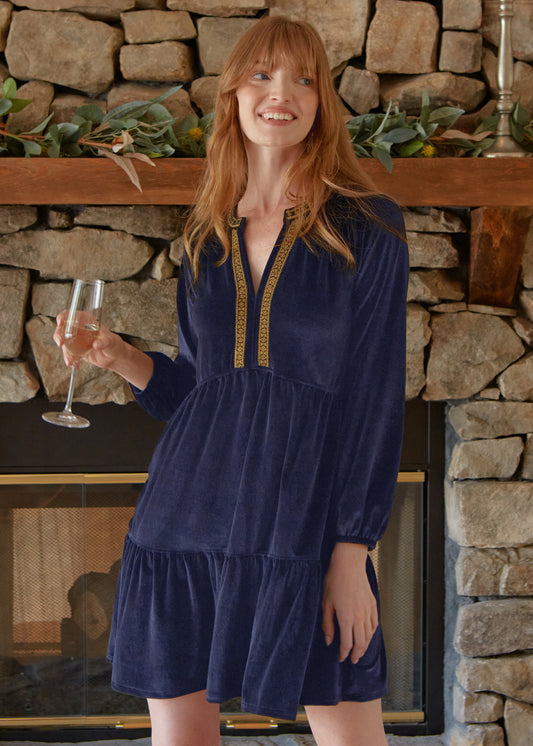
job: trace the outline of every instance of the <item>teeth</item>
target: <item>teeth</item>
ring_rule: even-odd
[[[290,121],[295,118],[289,113],[273,112],[263,113],[262,116],[264,119],[275,120],[281,120]]]

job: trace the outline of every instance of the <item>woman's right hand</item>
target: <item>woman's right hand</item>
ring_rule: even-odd
[[[90,352],[85,355],[84,359],[101,368],[109,369],[120,375],[127,381],[140,390],[145,388],[153,373],[153,362],[151,357],[126,342],[118,335],[101,325],[99,332],[94,341]],[[57,327],[53,337],[55,342],[62,348],[63,356],[67,366],[79,366],[79,360],[71,356],[65,346],[63,333],[67,316],[67,311],[62,311],[56,318]]]
[[[127,345],[120,336],[112,332],[105,327],[101,326],[90,351],[84,357],[85,360],[99,367],[112,369],[121,356],[125,354],[125,346]],[[64,330],[68,313],[65,309],[56,318],[56,328],[53,338],[57,345],[61,347],[66,365],[79,367],[80,358],[73,357],[69,352],[64,344]]]

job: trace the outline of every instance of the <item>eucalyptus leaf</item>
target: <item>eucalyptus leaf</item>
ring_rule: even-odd
[[[393,144],[392,142],[385,139],[387,135],[386,134],[382,134],[375,138],[372,144],[376,147],[384,150],[390,153],[392,148]]]
[[[0,116],[2,116],[11,110],[12,106],[12,101],[8,98],[4,98],[0,99]]]
[[[468,152],[478,148],[480,143],[469,140],[464,138],[457,137],[455,138],[451,138],[446,140],[446,144],[455,146],[463,149]]]
[[[353,145],[355,153],[359,156],[368,158],[372,156],[367,151],[364,147],[358,144],[359,143],[354,143]]]
[[[156,122],[164,122],[171,121],[173,124],[176,120],[176,118],[172,116],[168,110],[162,105],[157,103],[152,105],[151,105],[148,111],[154,118]]]
[[[169,125],[165,132],[169,142],[168,144],[172,146],[173,147],[177,147],[178,143],[178,141],[172,125]]]
[[[31,102],[31,100],[20,99],[14,98],[16,99],[11,99],[12,105],[10,113],[17,113],[21,111],[27,107]]]
[[[393,166],[393,160],[389,153],[385,150],[379,147],[372,147],[372,154],[375,158],[379,160],[389,173],[392,172]]]
[[[102,149],[98,149],[98,155],[109,158],[115,162],[119,167],[123,169],[137,189],[142,192],[142,190],[137,172],[136,171],[134,165],[131,160],[108,151]]]
[[[425,88],[422,92],[421,101],[421,107],[419,119],[421,126],[425,129],[429,123],[430,111],[430,101],[429,96]]]
[[[125,120],[112,118],[112,119],[107,120],[106,124],[107,124],[109,128],[122,131],[122,130],[127,129]]]
[[[7,77],[2,86],[1,95],[3,98],[14,99],[16,95],[17,91],[17,87],[16,82],[12,77]]]
[[[66,122],[63,122],[58,125],[58,130],[61,140],[66,143],[74,140],[78,138],[79,134],[79,129],[78,125]]]
[[[380,133],[384,128],[390,113],[392,106],[392,100],[389,100],[389,103],[387,109],[379,126],[375,131],[374,134],[376,135]]]
[[[428,139],[428,134],[425,127],[423,126],[421,122],[417,121],[413,122],[413,126],[421,140],[424,141]],[[429,123],[426,123],[426,126],[429,127]]]
[[[38,134],[44,131],[44,130],[50,121],[53,116],[52,112],[45,120],[28,132],[25,134]]]
[[[445,107],[440,107],[434,110],[430,113],[428,121],[431,123],[436,123],[441,126],[446,127],[451,127],[464,112],[464,110],[456,107],[444,106]]]
[[[426,132],[427,138],[430,138],[437,130],[440,124],[436,123],[431,123],[426,126]]]
[[[70,143],[63,144],[62,151],[63,154],[71,157],[78,157],[82,155],[82,148],[77,143],[74,142]]]
[[[47,155],[52,158],[56,158],[60,157],[61,152],[59,143],[56,141],[52,141],[48,144],[47,149]]]
[[[39,156],[42,150],[41,146],[36,142],[32,140],[24,140],[23,142],[25,155],[26,157],[35,156]]]
[[[413,129],[409,128],[398,128],[390,131],[384,134],[381,141],[383,142],[398,143],[403,143],[417,137],[417,133]]]
[[[142,135],[137,134],[135,138],[135,142],[136,146],[145,150],[152,149],[156,147],[149,137]]]
[[[100,124],[103,120],[104,116],[104,113],[100,107],[95,104],[89,104],[76,108],[76,115],[96,124]],[[74,118],[72,121],[74,122]]]
[[[495,114],[482,120],[476,128],[473,134],[477,134],[484,131],[495,131],[498,124],[499,118],[499,114]]]
[[[184,118],[178,125],[175,130],[177,135],[183,134],[187,134],[190,130],[199,126],[199,120],[196,115],[192,114]]]
[[[524,108],[520,106],[519,102],[517,102],[514,107],[511,115],[511,119],[515,122],[523,127],[527,126],[530,121],[530,117],[528,113]]]
[[[202,129],[206,129],[211,128],[213,123],[214,117],[214,113],[212,112],[204,116],[200,119],[200,126]]]
[[[523,127],[519,124],[514,121],[513,117],[510,117],[509,121],[511,136],[512,134],[513,139],[521,145],[525,144],[526,136]]]
[[[148,101],[141,101],[129,102],[120,106],[116,107],[107,113],[103,118],[103,122],[108,122],[113,119],[132,118],[140,118],[146,114],[151,106],[164,100],[183,87],[179,85],[169,89],[164,93]]]
[[[424,143],[418,139],[414,139],[401,145],[398,149],[398,153],[400,157],[411,157],[421,149],[424,145]]]
[[[173,147],[168,144],[164,143],[166,144],[161,145],[159,149],[160,151],[160,155],[163,156],[171,156],[174,154],[175,150]]]
[[[91,133],[92,127],[92,123],[87,120],[82,120],[82,122],[72,122],[77,124],[79,130],[78,134],[78,138],[85,137]]]
[[[476,144],[477,146],[474,152],[477,151],[476,156],[478,152],[479,153],[484,151],[490,148],[495,141],[495,138],[493,138],[487,137],[486,139]]]

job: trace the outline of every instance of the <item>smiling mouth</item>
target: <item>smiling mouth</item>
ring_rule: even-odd
[[[288,113],[278,112],[269,112],[261,114],[260,113],[260,117],[266,120],[291,121],[295,119],[295,118],[292,114]]]

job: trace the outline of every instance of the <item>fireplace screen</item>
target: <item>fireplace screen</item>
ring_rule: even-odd
[[[115,692],[110,687],[110,665],[105,658],[123,541],[145,474],[48,474],[44,475],[0,475],[0,727],[69,724],[149,725],[145,700]],[[384,701],[384,718],[389,721],[423,721],[422,670],[423,639],[421,621],[423,581],[422,577],[424,472],[400,473],[394,511],[387,533],[373,553],[380,587],[383,627],[389,659],[389,694]],[[221,724],[232,728],[263,719],[241,712],[238,699],[221,706]],[[297,720],[306,720],[303,708]]]

